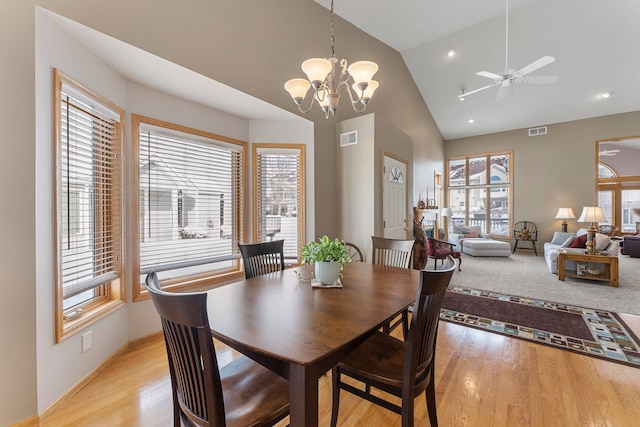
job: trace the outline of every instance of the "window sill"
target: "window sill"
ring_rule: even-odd
[[[89,325],[94,323],[108,315],[125,306],[124,302],[120,300],[114,300],[101,304],[94,308],[87,310],[77,317],[63,323],[63,329],[61,334],[57,338],[58,343],[63,341]]]

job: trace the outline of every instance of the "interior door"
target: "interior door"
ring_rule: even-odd
[[[384,154],[383,158],[383,195],[382,199],[383,207],[383,235],[385,238],[402,239],[406,239],[408,230],[406,201],[407,187],[406,179],[407,163]]]

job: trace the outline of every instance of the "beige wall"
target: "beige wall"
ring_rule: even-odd
[[[258,0],[190,2],[187,8],[183,2],[68,0],[3,0],[0,16],[0,51],[4,66],[0,68],[0,130],[0,178],[4,184],[0,195],[2,202],[0,229],[0,274],[3,278],[0,308],[0,361],[0,425],[8,425],[43,411],[69,387],[59,381],[59,374],[77,379],[107,358],[88,351],[83,361],[73,338],[62,344],[52,343],[53,318],[47,314],[51,311],[53,292],[51,241],[38,235],[36,221],[41,230],[51,225],[51,205],[36,198],[52,189],[46,179],[37,181],[35,176],[45,176],[37,169],[51,154],[47,141],[37,143],[36,129],[51,126],[46,113],[38,117],[36,99],[35,6],[40,6],[292,112],[298,111],[282,86],[287,79],[302,75],[300,64],[305,58],[329,54],[329,12],[311,0]],[[381,66],[376,78],[381,84],[367,111],[376,114],[376,121],[390,129],[376,130],[386,144],[393,144],[396,134],[420,149],[420,164],[439,163],[442,139],[399,54],[395,51],[336,17],[336,54],[351,60],[372,59]],[[313,159],[317,168],[315,173],[315,235],[336,234],[339,214],[323,208],[337,202],[337,180],[335,123],[355,116],[344,99],[337,117],[327,120],[316,110],[305,117],[315,122]],[[133,310],[130,302],[127,307],[93,325],[94,334],[109,336],[111,325],[129,325],[128,332],[119,328],[114,338],[106,338],[112,347],[134,330],[133,323],[141,320],[143,310]],[[94,350],[103,351],[99,342],[94,342]]]
[[[514,221],[529,220],[537,224],[539,229],[539,252],[544,241],[550,241],[554,231],[560,231],[561,221],[554,218],[559,207],[571,207],[576,215],[580,215],[583,206],[592,206],[597,202],[596,193],[596,140],[636,135],[640,134],[640,112],[629,113],[549,125],[547,135],[529,137],[526,129],[447,141],[445,143],[445,156],[452,157],[480,153],[509,150],[514,150],[514,181],[513,186],[514,198],[513,207]],[[568,231],[574,231],[587,225],[568,219]]]

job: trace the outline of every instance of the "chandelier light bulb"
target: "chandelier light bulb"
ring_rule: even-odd
[[[378,70],[378,66],[376,63],[369,61],[359,61],[351,64],[347,69],[348,72],[351,76],[356,84],[360,85],[364,83],[368,84],[371,80],[373,76]],[[361,90],[366,89],[366,86],[362,89]]]
[[[332,63],[326,59],[322,58],[311,58],[304,61],[301,66],[302,70],[306,74],[314,89],[318,89],[322,84],[332,69]]]
[[[286,82],[284,86],[287,91],[290,95],[296,104],[300,105],[304,99],[308,90],[311,86],[308,80],[301,78],[296,78],[290,80]]]

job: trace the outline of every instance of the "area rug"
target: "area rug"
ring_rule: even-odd
[[[640,368],[640,340],[616,313],[544,301],[487,291],[458,287],[452,287],[447,290],[444,298],[440,318],[446,321],[552,346]]]

